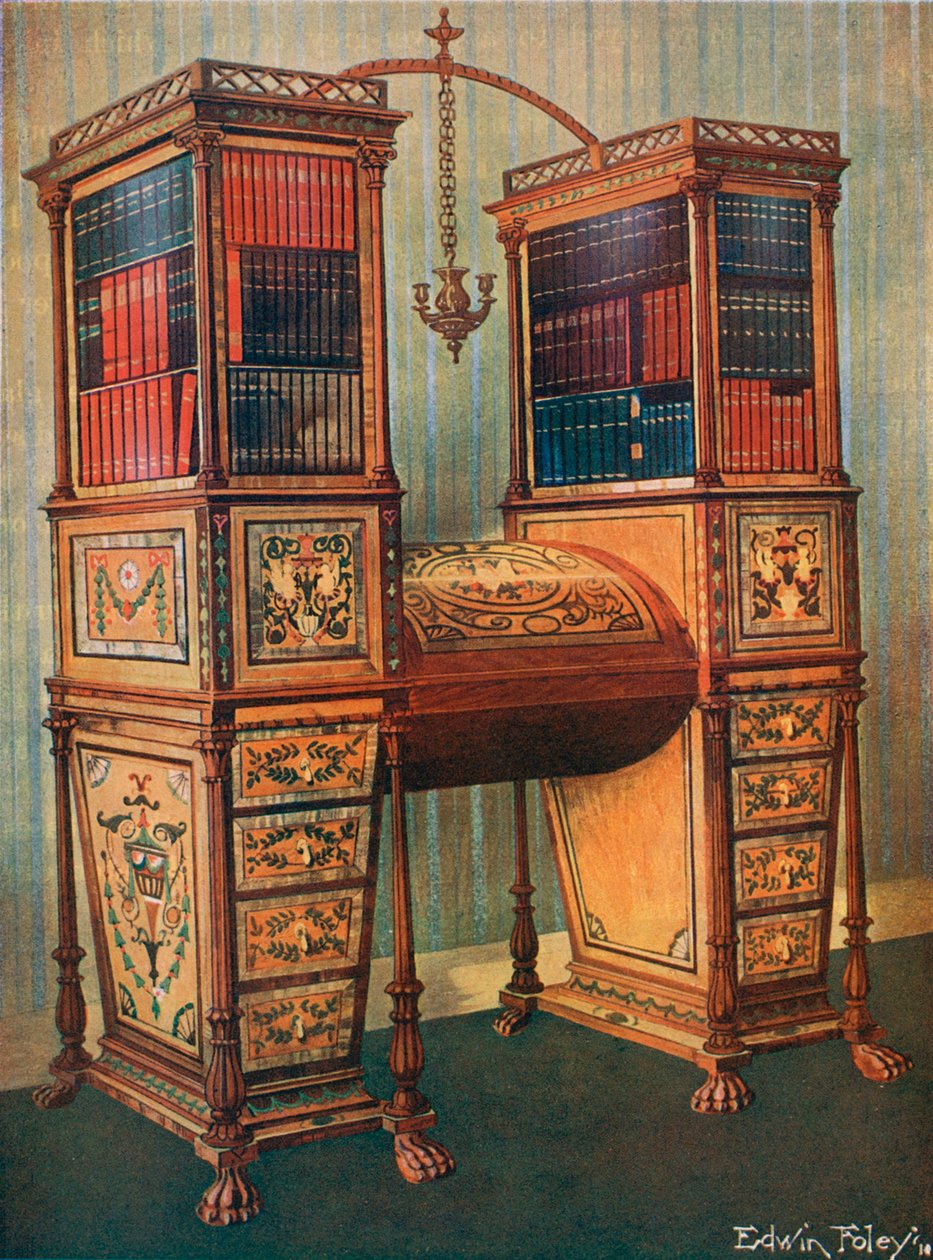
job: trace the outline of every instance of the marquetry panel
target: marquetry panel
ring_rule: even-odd
[[[832,768],[830,760],[794,763],[784,762],[761,768],[735,767],[732,771],[734,825],[737,831],[771,827],[775,828],[791,822],[826,822],[829,814]]]
[[[309,811],[301,814],[272,815],[234,819],[234,854],[238,891],[273,890],[299,883],[303,885],[333,883],[352,878],[366,878],[370,835],[370,807],[363,807]]]
[[[827,854],[827,840],[825,831],[809,831],[793,835],[764,840],[748,839],[737,842],[735,848],[736,909],[743,910],[813,900],[824,895]]]
[[[349,979],[279,989],[270,993],[245,995],[241,999],[244,1016],[242,1023],[242,1047],[245,1067],[254,1069],[318,1061],[350,1053],[353,1028],[353,1018],[357,981]]]
[[[774,693],[753,698],[737,698],[732,711],[732,752],[735,759],[749,759],[776,754],[799,751],[808,753],[832,750],[834,739],[835,715],[834,697],[830,694],[788,693]]]
[[[232,757],[234,805],[264,807],[316,798],[337,800],[368,795],[372,788],[377,746],[377,728],[373,725],[342,724],[315,728],[288,728],[272,733],[257,731],[242,732]]]
[[[200,1055],[202,1027],[198,995],[196,892],[191,763],[123,753],[79,740],[74,752],[88,853],[99,898],[98,940],[104,944],[97,961],[108,982],[118,1023],[150,1033],[185,1054]]]
[[[363,913],[363,889],[321,894],[263,904],[249,903],[238,907],[239,972],[242,980],[300,972],[329,970],[354,965],[358,962]]]
[[[746,920],[739,925],[739,979],[746,983],[768,982],[790,976],[815,973],[819,967],[820,949],[821,911],[810,911],[792,915]]]

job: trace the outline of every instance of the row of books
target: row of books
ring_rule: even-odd
[[[80,485],[96,486],[187,475],[197,469],[198,434],[196,421],[197,377],[192,371],[165,375],[128,385],[116,385],[80,395],[79,421]]]
[[[719,285],[719,327],[720,369],[723,374],[803,379],[812,377],[813,359],[812,298],[808,288],[798,290],[762,287],[724,278]]]
[[[718,265],[721,274],[805,279],[811,275],[809,201],[793,199],[719,192],[716,197],[716,230]]]
[[[790,382],[776,382],[765,379],[726,379],[721,381],[721,400],[723,423],[724,470],[731,472],[816,472],[814,400],[812,387]]]
[[[103,272],[137,263],[193,242],[192,170],[190,155],[183,156],[102,189],[74,203],[72,214],[74,277],[77,284]]]
[[[288,246],[301,248],[355,250],[355,205],[354,166],[350,160],[288,153],[223,149],[222,154],[222,176],[225,241],[229,244]]]
[[[686,199],[675,196],[530,233],[528,240],[528,287],[532,305],[537,308],[554,303],[597,295],[621,286],[672,284],[687,280],[689,256]]]
[[[360,358],[358,259],[352,252],[317,252],[293,249],[228,248],[226,252],[228,353],[229,362],[300,364],[308,366],[358,367]]]
[[[228,392],[232,471],[239,474],[325,474],[361,472],[363,465],[363,425],[361,375],[353,372],[228,368]]]
[[[628,296],[611,298],[542,314],[532,320],[531,353],[533,391],[536,397],[617,388],[639,381],[654,383],[688,378],[691,370],[691,326],[689,285],[685,283]]]
[[[192,365],[197,357],[193,249],[186,247],[143,263],[82,282],[76,292],[79,381],[81,390]]]
[[[558,486],[624,480],[666,478],[692,475],[695,467],[692,404],[687,391],[625,390],[535,402],[533,419],[535,479],[540,486]]]

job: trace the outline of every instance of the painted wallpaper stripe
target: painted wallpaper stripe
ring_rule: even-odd
[[[929,484],[931,428],[926,417],[932,367],[924,352],[932,235],[924,199],[932,177],[929,140],[933,130],[933,6],[917,3],[648,3],[500,3],[461,4],[450,16],[468,29],[454,53],[542,90],[606,137],[692,112],[838,128],[851,160],[836,230],[845,459],[855,482],[867,486],[860,507],[868,699],[863,708],[863,806],[869,869],[875,879],[933,874]],[[18,172],[46,154],[48,133],[200,55],[333,71],[375,55],[430,55],[422,29],[437,22],[436,4],[243,0],[22,4],[3,4],[3,284],[7,299],[3,338],[2,502],[0,732],[7,763],[0,787],[0,1013],[26,1010],[54,1000],[54,968],[48,959],[55,927],[52,768],[41,720],[52,657],[47,526],[37,509],[48,488],[52,452],[48,230]],[[568,134],[531,107],[457,80],[460,254],[472,269],[497,272],[497,300],[483,330],[468,342],[459,369],[411,310],[411,286],[440,264],[436,196],[436,83],[392,76],[389,101],[414,115],[402,128],[387,187],[389,357],[394,451],[407,487],[402,528],[410,540],[496,534],[498,502],[508,475],[505,262],[481,205],[499,196],[501,168],[575,146]],[[417,923],[419,950],[507,939],[512,923],[511,791],[507,786],[425,794],[409,802],[415,896],[431,911]],[[539,931],[551,931],[562,922],[558,891],[538,794],[528,791]],[[386,881],[382,882],[375,937],[377,953],[391,950]]]

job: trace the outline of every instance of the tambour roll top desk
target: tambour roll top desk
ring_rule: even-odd
[[[515,967],[496,1028],[515,1033],[538,1007],[687,1056],[707,1070],[697,1110],[738,1110],[750,1097],[738,1071],[753,1051],[843,1033],[863,1071],[882,1077],[904,1070],[868,1014],[855,714],[860,697],[854,492],[840,465],[831,231],[841,160],[835,135],[687,120],[510,172],[496,214],[508,270],[513,455],[503,539],[401,547],[399,487],[389,445],[382,193],[398,124],[381,81],[200,61],[53,137],[49,161],[30,171],[51,226],[56,444],[52,520],[57,636],[49,722],[56,765],[61,1051],[36,1102],[60,1107],[90,1082],[191,1141],[217,1173],[197,1210],[207,1224],[249,1219],[260,1207],[247,1167],[261,1148],[385,1126],[404,1176],[418,1182],[452,1170],[424,1095],[403,791],[508,778],[516,782]],[[359,1066],[383,788],[391,786],[394,1096],[386,1103],[366,1091]],[[524,780],[543,777],[573,947],[568,980],[541,991],[524,827]],[[89,894],[106,1026],[99,1057],[86,1053],[72,846],[72,790]],[[842,1021],[826,1002],[826,961],[840,783],[846,780],[849,956]]]

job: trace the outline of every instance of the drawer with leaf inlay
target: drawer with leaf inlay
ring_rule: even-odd
[[[732,769],[733,821],[736,832],[744,831],[782,828],[791,823],[826,823],[829,817],[833,768],[830,758],[825,759],[738,766]]]
[[[762,838],[754,837],[738,840],[735,845],[735,886],[736,910],[741,911],[815,901],[826,895],[828,852],[827,831],[811,830],[788,836]]]
[[[736,761],[784,754],[830,752],[834,743],[835,719],[835,699],[831,693],[776,693],[751,697],[737,697],[731,713],[731,733],[732,755]]]
[[[244,1015],[241,1026],[244,1066],[247,1070],[332,1059],[350,1053],[353,1030],[353,1018],[358,986],[356,979],[338,979],[312,984],[301,984],[268,992],[244,995],[241,1000]]]
[[[370,805],[251,817],[238,817],[233,820],[234,856],[237,893],[276,891],[295,886],[316,887],[366,879],[371,839]]]
[[[241,903],[237,908],[237,925],[240,980],[247,981],[292,974],[350,969],[358,964],[364,909],[364,889],[346,889],[312,893],[305,896],[260,903]]]
[[[368,797],[372,790],[377,750],[377,728],[375,724],[338,724],[311,728],[241,731],[232,754],[232,767],[234,807],[274,808],[311,799],[336,801]]]

